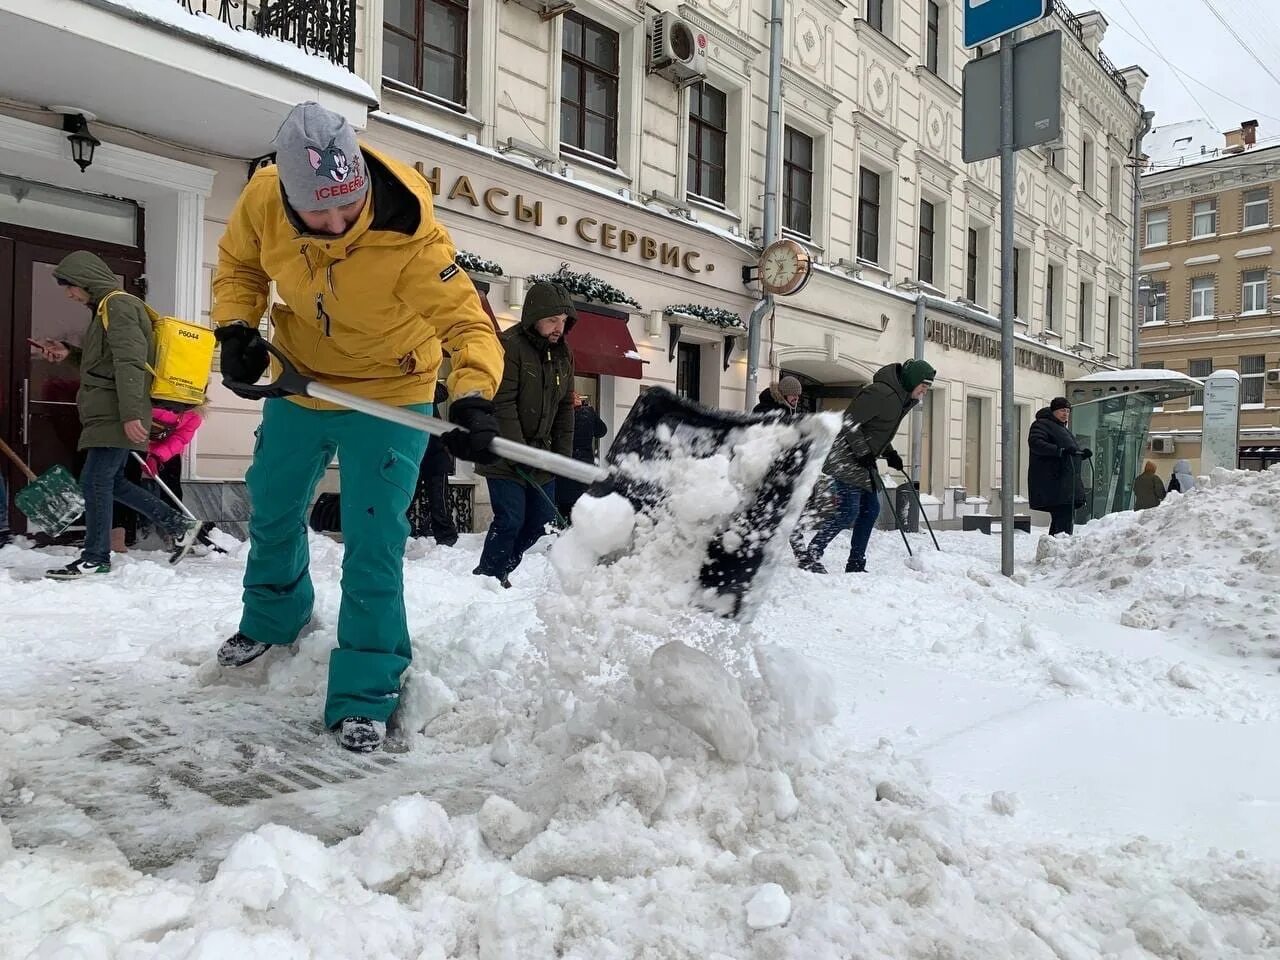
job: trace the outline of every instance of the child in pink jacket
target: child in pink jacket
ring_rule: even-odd
[[[152,409],[151,437],[146,458],[146,475],[153,478],[159,475],[164,464],[179,456],[190,444],[196,432],[204,421],[203,407],[158,403]]]

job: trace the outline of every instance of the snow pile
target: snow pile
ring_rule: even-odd
[[[1166,631],[1191,650],[1211,650],[1271,660],[1280,657],[1280,606],[1275,587],[1280,571],[1280,468],[1262,472],[1220,470],[1189,494],[1172,493],[1158,509],[1115,514],[1089,524],[1074,538],[1041,539],[1037,575],[1056,585],[1094,591],[1104,603],[1123,603],[1122,624],[1140,629]],[[1178,686],[1192,687],[1184,674]]]

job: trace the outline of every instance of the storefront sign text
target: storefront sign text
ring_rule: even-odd
[[[637,232],[627,227],[588,216],[578,217],[571,222],[569,216],[559,215],[553,218],[557,227],[570,227],[579,241],[641,261],[692,274],[715,271],[714,263],[702,263],[702,253],[665,240]],[[426,179],[436,197],[442,197],[450,201],[460,201],[497,217],[511,217],[515,222],[529,225],[535,229],[541,229],[553,219],[547,212],[544,201],[515,194],[500,186],[476,186],[468,175],[460,175],[446,184],[440,167],[427,168],[419,162],[416,167]]]
[[[948,348],[956,348],[983,358],[999,359],[1001,355],[1001,344],[999,340],[968,329],[959,325],[942,322],[926,317],[926,339]],[[1060,379],[1064,376],[1065,369],[1064,362],[1025,348],[1015,347],[1014,355],[1015,365]]]

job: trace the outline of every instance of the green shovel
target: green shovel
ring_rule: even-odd
[[[15,494],[15,504],[35,529],[54,537],[62,533],[83,514],[85,505],[81,488],[73,476],[62,465],[56,465],[37,477],[27,464],[1,439],[0,448],[18,467],[28,480],[28,484]]]

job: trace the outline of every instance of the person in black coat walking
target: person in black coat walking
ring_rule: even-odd
[[[572,452],[573,459],[592,464],[596,463],[596,442],[607,434],[608,427],[591,405],[587,397],[575,391],[573,395],[574,414]],[[584,483],[557,477],[556,488],[557,509],[563,518],[568,519],[575,504],[588,487]]]
[[[1065,396],[1052,399],[1050,406],[1038,411],[1028,434],[1028,490],[1031,509],[1049,512],[1051,517],[1050,536],[1061,532],[1070,535],[1073,531],[1075,509],[1085,503],[1085,491],[1081,477],[1080,462],[1092,457],[1092,450],[1080,447],[1068,426],[1071,406]]]
[[[426,536],[428,531],[440,546],[453,546],[457,542],[459,534],[448,504],[448,478],[455,468],[455,461],[440,437],[430,436],[420,467],[418,485],[409,513],[413,537]],[[435,395],[436,415],[440,416],[441,405],[449,398],[444,383],[437,382]]]

